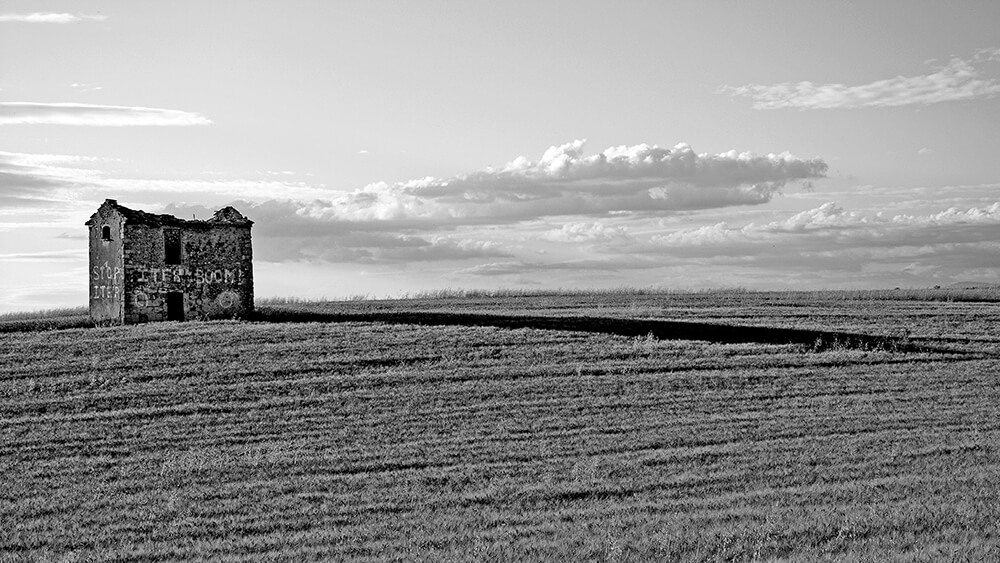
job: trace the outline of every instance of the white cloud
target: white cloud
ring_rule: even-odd
[[[880,286],[944,284],[982,274],[1000,250],[1000,209],[995,186],[965,186],[888,192],[899,206],[850,210],[831,202],[793,214],[769,206],[735,209],[734,205],[765,202],[783,183],[822,174],[826,165],[821,159],[803,160],[786,154],[758,156],[747,153],[698,154],[683,144],[667,150],[645,145],[611,148],[591,157],[584,154],[582,141],[550,148],[539,159],[516,158],[506,165],[443,179],[426,178],[395,184],[376,184],[350,193],[333,192],[320,185],[283,181],[287,171],[261,171],[246,180],[217,174],[187,179],[114,178],[115,160],[87,156],[0,153],[0,209],[0,230],[19,225],[49,229],[48,237],[80,237],[83,219],[106,197],[117,198],[124,206],[203,219],[223,205],[232,204],[254,221],[254,254],[262,262],[354,264],[402,280],[416,272],[433,272],[437,279],[481,283],[544,283],[553,287],[742,285],[764,287],[796,283],[812,286]],[[70,254],[16,254],[24,250],[12,248],[0,260],[45,264],[70,259]],[[201,202],[198,206],[175,203],[184,200]]]
[[[557,242],[585,242],[627,240],[629,237],[627,228],[620,225],[611,225],[601,222],[569,222],[556,229],[550,230],[542,234],[541,238]]]
[[[880,213],[869,215],[848,211],[831,201],[818,207],[795,214],[783,220],[759,225],[753,223],[740,227],[731,226],[724,222],[713,225],[675,231],[668,234],[651,236],[651,241],[668,246],[728,245],[761,241],[776,242],[774,238],[795,235],[811,235],[816,238],[835,238],[839,244],[850,242],[857,244],[894,244],[912,246],[943,242],[969,242],[969,235],[962,232],[962,227],[1000,227],[1000,201],[984,207],[975,207],[964,210],[953,207],[941,212],[925,215],[913,215],[901,214],[888,217]],[[974,240],[1000,239],[992,230],[976,229],[981,234]]]
[[[967,225],[1000,225],[1000,201],[984,207],[963,210],[953,207],[938,213],[926,215],[911,215],[903,214],[887,217],[880,213],[870,216],[847,211],[832,202],[827,202],[818,208],[799,213],[784,221],[770,223],[761,227],[761,230],[772,232],[801,232],[813,230],[852,229],[862,228],[866,230],[865,238],[885,238],[886,231],[890,229],[904,229],[908,231],[926,230],[939,227],[955,227]],[[918,231],[899,238],[914,241],[925,240]],[[882,232],[874,233],[872,227],[880,227]],[[985,241],[997,237],[984,237]]]
[[[846,210],[832,202],[770,222],[739,224],[737,215],[727,220],[698,225],[699,212],[683,219],[691,226],[670,231],[650,232],[651,218],[636,218],[627,238],[603,239],[596,237],[587,240],[587,247],[567,236],[565,247],[581,258],[569,260],[556,258],[568,254],[550,246],[552,258],[539,260],[525,256],[518,260],[490,261],[460,271],[469,276],[511,279],[515,276],[565,280],[574,278],[585,285],[587,279],[620,279],[624,283],[641,284],[638,280],[653,280],[674,285],[732,282],[770,288],[803,284],[809,287],[890,287],[898,285],[921,286],[950,283],[965,279],[1000,280],[1000,275],[981,265],[994,263],[1000,246],[1000,202],[922,214],[885,214]],[[541,239],[551,243],[555,238],[552,231],[539,233]],[[584,223],[566,228],[566,232],[587,231]]]
[[[714,263],[745,267],[753,265],[778,271],[814,268],[817,272],[836,273],[858,269],[901,268],[904,264],[943,272],[969,268],[990,261],[1000,249],[1000,201],[987,206],[964,209],[950,208],[941,212],[922,215],[872,215],[848,211],[831,201],[819,207],[795,214],[786,219],[758,225],[733,226],[724,222],[652,236],[645,242],[638,242],[625,251],[638,255],[655,256],[667,255],[686,260],[708,260]]]
[[[78,209],[81,203],[112,197],[149,211],[170,213],[182,217],[207,217],[214,209],[178,204],[163,206],[170,201],[196,200],[207,206],[232,203],[255,222],[255,242],[260,257],[269,261],[306,260],[366,263],[399,263],[509,257],[542,239],[557,245],[600,246],[634,243],[626,224],[634,220],[651,220],[681,211],[767,203],[787,182],[822,177],[827,167],[821,159],[800,159],[787,153],[762,155],[733,151],[718,154],[696,153],[684,143],[668,149],[647,145],[613,147],[594,155],[585,155],[583,140],[549,148],[538,160],[520,156],[503,166],[442,179],[426,178],[393,184],[373,184],[352,192],[334,192],[322,186],[279,180],[273,172],[262,172],[263,178],[221,178],[153,179],[115,177],[101,159],[64,155],[0,154],[0,202],[15,207],[37,210],[59,204],[61,209]],[[525,225],[515,233],[498,227],[517,223]],[[543,218],[549,219],[532,227],[528,223]],[[574,261],[565,270],[587,263]],[[160,203],[149,203],[154,193]]]
[[[757,230],[765,232],[801,232],[812,230],[865,226],[873,222],[882,220],[881,214],[872,217],[868,217],[844,210],[833,202],[828,202],[816,208],[798,213],[783,221],[770,223],[757,228],[751,226],[751,230]]]
[[[73,125],[84,126],[181,126],[206,125],[213,122],[200,114],[177,110],[154,108],[65,103],[2,102],[0,106],[0,125],[29,124]]]
[[[75,23],[86,21],[103,21],[107,19],[107,16],[101,15],[79,15],[67,13],[32,13],[28,14],[0,14],[0,22],[42,23],[54,23],[58,24]]]
[[[649,240],[655,245],[662,245],[668,247],[694,247],[731,245],[735,243],[752,241],[752,232],[746,228],[734,228],[724,222],[714,224],[701,226],[696,228],[683,229],[662,235],[655,235]]]
[[[800,159],[787,153],[762,155],[734,151],[718,154],[697,154],[684,143],[669,149],[646,145],[610,148],[594,156],[583,155],[583,140],[548,149],[539,161],[518,157],[500,169],[488,169],[444,179],[426,178],[393,184],[377,183],[352,192],[338,192],[307,183],[268,179],[165,179],[117,178],[92,166],[102,159],[63,155],[0,153],[0,185],[4,199],[50,200],[70,189],[78,193],[126,194],[130,193],[189,194],[204,198],[243,198],[258,201],[293,200],[299,203],[275,207],[298,222],[355,224],[358,229],[394,231],[413,229],[431,231],[467,225],[508,224],[550,216],[601,215],[624,217],[632,215],[660,215],[674,211],[766,203],[786,182],[822,177],[827,165],[820,159]],[[372,222],[382,224],[376,227],[361,225]]]
[[[221,205],[232,204],[254,221],[255,257],[267,262],[352,263],[405,277],[408,265],[439,271],[456,279],[572,286],[605,285],[698,284],[695,274],[746,285],[810,279],[812,285],[849,285],[863,279],[867,285],[934,284],[949,283],[978,272],[1000,252],[1000,205],[991,186],[936,189],[903,193],[909,204],[884,213],[848,209],[831,202],[789,215],[769,207],[736,210],[733,205],[766,202],[783,183],[821,175],[826,167],[821,159],[803,160],[786,154],[759,156],[746,153],[697,154],[684,144],[667,150],[645,145],[611,148],[591,157],[584,154],[582,141],[549,148],[539,159],[518,158],[503,166],[443,179],[426,178],[393,184],[375,184],[350,193],[330,191],[321,186],[282,181],[285,172],[261,171],[257,178],[162,179],[116,178],[107,171],[114,161],[84,156],[0,153],[0,210],[32,210],[12,217],[15,221],[41,223],[51,219],[37,210],[57,208],[75,218],[48,226],[68,234],[103,197],[117,197],[123,205],[185,217],[207,217]],[[9,255],[4,260],[42,261],[63,259],[61,255]],[[195,199],[205,206],[164,203]],[[153,193],[160,203],[149,203]]]
[[[820,84],[808,81],[780,83],[771,85],[753,84],[733,87],[724,85],[720,90],[734,97],[746,97],[753,100],[753,108],[761,110],[792,108],[803,109],[840,109],[894,107],[910,105],[925,105],[946,102],[996,97],[1000,92],[1000,81],[992,78],[985,78],[973,63],[1000,59],[1000,50],[980,50],[970,62],[959,58],[953,58],[945,65],[928,74],[915,76],[900,76],[859,85],[850,86],[838,83]]]
[[[619,212],[649,213],[767,203],[787,182],[822,178],[828,166],[820,159],[800,159],[788,153],[762,155],[732,151],[718,154],[696,153],[683,142],[670,149],[647,145],[611,147],[591,157],[583,154],[584,140],[548,148],[538,161],[519,156],[499,169],[491,168],[444,179],[429,177],[394,184],[376,183],[328,201],[314,201],[303,208],[301,213],[318,219],[348,221],[381,221],[408,220],[461,223],[514,222],[548,216],[597,215]]]
[[[587,242],[599,244],[630,239],[625,227],[601,221],[581,221],[582,216],[610,216],[617,222],[640,216],[660,216],[673,211],[766,203],[786,182],[823,176],[827,165],[820,159],[801,160],[787,153],[763,155],[734,151],[718,154],[698,154],[683,143],[669,150],[647,145],[611,148],[591,157],[583,155],[583,140],[549,148],[538,161],[519,156],[506,165],[444,179],[425,178],[392,184],[379,183],[333,197],[295,197],[296,193],[282,193],[283,200],[243,202],[236,206],[257,222],[260,239],[277,241],[265,251],[268,260],[293,260],[309,258],[331,261],[377,262],[443,260],[510,255],[511,249],[469,231],[545,218],[574,218],[565,225],[540,236],[552,242]],[[233,183],[243,197],[254,199],[268,191]],[[105,181],[122,189],[146,189],[140,180]],[[183,217],[200,211],[177,208]],[[418,233],[438,233],[428,238]],[[446,231],[456,234],[440,238]]]
[[[548,217],[556,222],[572,216],[566,224],[533,237],[555,243],[628,244],[630,235],[621,222],[637,217],[658,216],[680,210],[766,203],[786,182],[823,176],[827,165],[820,159],[803,160],[786,153],[759,156],[751,153],[698,154],[683,143],[669,150],[647,145],[611,148],[592,156],[583,155],[583,140],[549,148],[538,161],[519,156],[506,165],[444,179],[426,178],[393,184],[378,183],[330,198],[328,193],[307,198],[269,188],[258,190],[245,182],[231,185],[240,197],[258,200],[238,202],[236,206],[255,221],[262,256],[271,261],[309,259],[337,262],[386,263],[510,256],[518,245],[512,240],[525,234],[506,235],[507,246],[490,239],[490,228]],[[104,182],[120,188],[147,189],[142,181],[122,179]],[[207,213],[211,210],[174,206],[164,211],[182,216]],[[614,223],[604,220],[580,220],[587,215],[612,216]],[[283,200],[259,201],[269,191]],[[206,190],[221,193],[226,187],[206,185]],[[170,191],[183,186],[176,181],[164,187]],[[163,181],[151,181],[151,190]]]

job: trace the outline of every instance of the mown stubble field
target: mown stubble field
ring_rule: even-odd
[[[0,561],[210,561],[395,560],[450,561],[1000,561],[1000,305],[994,302],[908,301],[829,294],[732,293],[515,296],[292,305],[261,310],[261,318],[283,322],[193,322],[0,334]],[[415,313],[466,313],[570,319],[664,320],[837,331],[893,337],[894,346],[811,345],[768,342],[727,343],[568,330],[448,324],[413,325]]]

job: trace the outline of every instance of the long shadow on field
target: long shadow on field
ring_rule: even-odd
[[[902,338],[830,331],[751,326],[739,326],[681,321],[652,320],[583,316],[555,317],[466,313],[410,312],[333,313],[270,308],[263,308],[256,313],[256,320],[267,322],[369,322],[393,324],[411,324],[435,326],[490,326],[510,329],[521,328],[602,333],[626,336],[648,336],[669,340],[697,340],[721,343],[805,344],[817,351],[834,348],[876,349],[898,351],[914,351],[919,349]]]

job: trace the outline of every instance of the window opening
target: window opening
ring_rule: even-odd
[[[164,229],[164,246],[165,264],[181,264],[181,232],[177,229]]]
[[[102,240],[108,241],[112,240],[111,237],[111,227],[106,225],[102,227]]]

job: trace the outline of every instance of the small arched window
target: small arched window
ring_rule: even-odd
[[[112,240],[111,237],[111,227],[106,225],[102,227],[102,240],[108,241]]]

